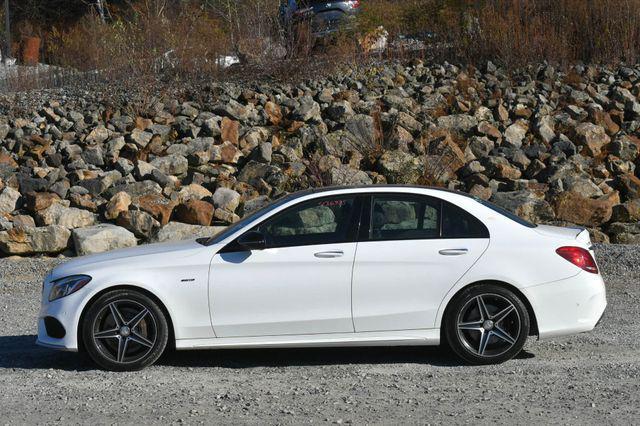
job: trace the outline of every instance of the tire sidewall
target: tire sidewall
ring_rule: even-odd
[[[82,322],[82,330],[81,334],[85,350],[91,359],[97,364],[104,369],[112,371],[135,371],[146,367],[154,363],[163,353],[167,345],[169,334],[167,319],[163,311],[154,300],[140,292],[133,290],[113,290],[101,296],[90,305]],[[131,363],[123,364],[114,361],[104,356],[95,344],[93,338],[93,325],[96,317],[101,310],[110,303],[121,299],[126,299],[134,301],[141,304],[149,310],[155,321],[157,338],[151,351],[141,359]]]
[[[526,307],[521,299],[512,291],[506,288],[492,284],[480,284],[468,288],[464,290],[452,300],[445,314],[443,327],[445,340],[451,350],[459,357],[467,363],[479,365],[484,364],[491,364],[502,363],[512,358],[520,353],[528,337],[530,329],[530,318]],[[457,318],[460,311],[465,304],[471,299],[481,294],[495,294],[504,297],[510,301],[516,309],[520,318],[520,334],[516,342],[509,350],[502,354],[491,357],[486,357],[480,356],[472,352],[462,343],[458,334],[457,325]]]

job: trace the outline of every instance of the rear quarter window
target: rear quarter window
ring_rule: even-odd
[[[456,239],[475,238],[489,238],[489,232],[486,226],[480,220],[461,208],[449,202],[443,201],[442,214],[442,237]]]

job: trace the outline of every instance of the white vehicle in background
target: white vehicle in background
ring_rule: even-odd
[[[528,336],[537,335],[540,339],[589,331],[595,327],[606,307],[605,287],[597,267],[586,230],[533,225],[489,203],[457,192],[420,187],[394,186],[371,186],[350,188],[328,188],[289,194],[211,238],[145,246],[74,259],[55,268],[45,279],[37,342],[47,347],[86,352],[98,365],[111,370],[136,370],[156,362],[168,344],[178,349],[269,347],[407,345],[449,345],[460,358],[471,364],[501,363],[519,354]]]

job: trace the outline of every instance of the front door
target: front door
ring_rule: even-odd
[[[235,337],[343,333],[354,331],[351,312],[351,277],[356,248],[356,229],[360,212],[360,201],[352,196],[333,196],[305,201],[276,214],[252,230],[263,234],[266,241],[266,249],[248,251],[231,243],[227,249],[215,255],[211,266],[209,294],[213,327],[217,337]]]
[[[444,296],[485,251],[489,243],[488,232],[485,226],[477,219],[458,207],[434,197],[398,194],[373,195],[369,204],[369,230],[360,234],[364,237],[359,243],[355,261],[353,281],[353,313],[356,332],[423,329],[434,328],[437,313]]]

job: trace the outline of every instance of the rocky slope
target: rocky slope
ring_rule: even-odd
[[[205,84],[181,94],[150,95],[145,87],[128,94],[108,87],[105,94],[80,90],[34,92],[0,99],[0,210],[0,251],[6,255],[54,254],[62,252],[84,254],[148,242],[207,235],[286,192],[313,186],[385,183],[438,185],[465,191],[503,206],[534,222],[587,226],[596,240],[640,244],[640,181],[636,169],[640,162],[640,67],[612,69],[579,65],[562,73],[545,64],[508,75],[489,63],[484,71],[416,62],[385,64],[303,83]]]

